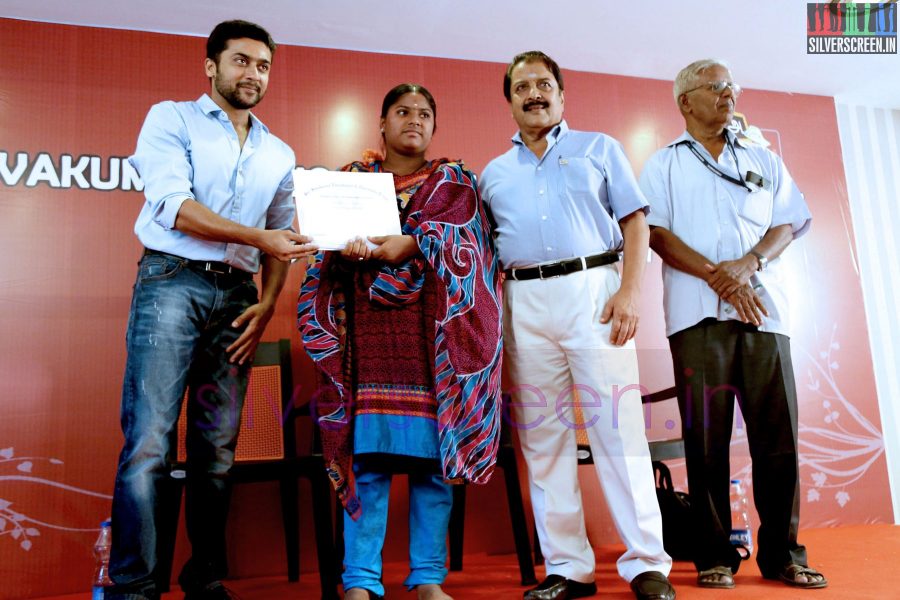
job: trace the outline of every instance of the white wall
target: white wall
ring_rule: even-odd
[[[847,104],[836,102],[837,115],[861,280],[872,353],[893,502],[895,523],[900,523],[900,435],[900,350],[900,111]]]

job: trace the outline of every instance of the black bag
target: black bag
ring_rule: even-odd
[[[653,461],[654,477],[657,483],[656,492],[662,518],[664,549],[675,560],[692,561],[694,556],[693,547],[694,539],[690,506],[690,499],[687,493],[674,490],[671,473],[666,464],[660,461]]]

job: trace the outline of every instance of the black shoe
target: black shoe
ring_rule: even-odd
[[[640,574],[631,581],[631,588],[638,600],[674,600],[676,595],[674,589],[666,576],[660,572],[656,571],[648,571]]]
[[[220,581],[216,581],[199,588],[195,588],[185,592],[184,600],[240,600],[239,596],[227,588]]]
[[[559,575],[554,574],[546,577],[543,582],[536,587],[525,592],[523,596],[524,600],[566,600],[591,596],[595,595],[597,591],[595,582],[584,583],[565,578]]]

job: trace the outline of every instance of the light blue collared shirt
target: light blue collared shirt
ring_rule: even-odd
[[[638,210],[648,211],[647,204],[619,142],[604,134],[571,130],[563,120],[547,135],[548,147],[542,157],[537,157],[523,142],[519,132],[512,139],[513,147],[489,163],[482,175],[480,185],[481,194],[494,224],[499,259],[504,269],[514,268],[622,249],[623,239],[618,220]]]
[[[727,135],[734,148],[737,164],[727,144],[718,158],[713,156],[686,131],[682,135],[650,158],[642,171],[640,184],[654,212],[648,217],[648,224],[665,228],[680,238],[685,244],[715,263],[737,259],[747,254],[772,227],[790,223],[795,239],[809,229],[811,216],[804,199],[780,157],[762,146],[740,140],[729,131]],[[705,281],[663,263],[664,305],[667,336],[692,326],[710,316],[722,320],[738,319],[737,313],[712,290]],[[788,304],[782,263],[780,259],[769,260],[766,269],[753,275],[751,281],[769,313],[759,330],[788,335]],[[692,142],[696,150],[723,172],[743,181],[749,170],[765,178],[768,183],[765,189],[750,184],[752,192],[711,172],[686,145],[678,143],[686,140]]]
[[[222,217],[246,226],[270,229],[291,229],[295,212],[292,174],[295,164],[295,155],[287,145],[270,133],[267,127],[252,114],[250,131],[242,149],[236,132],[227,115],[207,94],[192,102],[164,102],[154,105],[149,111],[138,139],[136,151],[128,160],[142,178],[146,200],[135,224],[135,233],[145,247],[190,259],[225,262],[246,271],[255,272],[259,269],[259,249],[246,245],[202,240],[174,229],[177,213],[186,199],[194,199]]]

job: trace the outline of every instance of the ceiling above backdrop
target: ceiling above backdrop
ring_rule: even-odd
[[[806,3],[793,0],[648,0],[632,3],[603,0],[442,0],[374,3],[357,0],[163,0],[145,1],[125,0],[0,0],[0,16],[27,20],[199,36],[206,37],[216,22],[239,17],[264,25],[279,44],[489,61],[505,63],[518,51],[542,48],[566,69],[672,80],[679,69],[697,58],[715,56],[730,62],[735,79],[748,88],[832,96],[845,103],[900,109],[900,55],[806,55]]]

